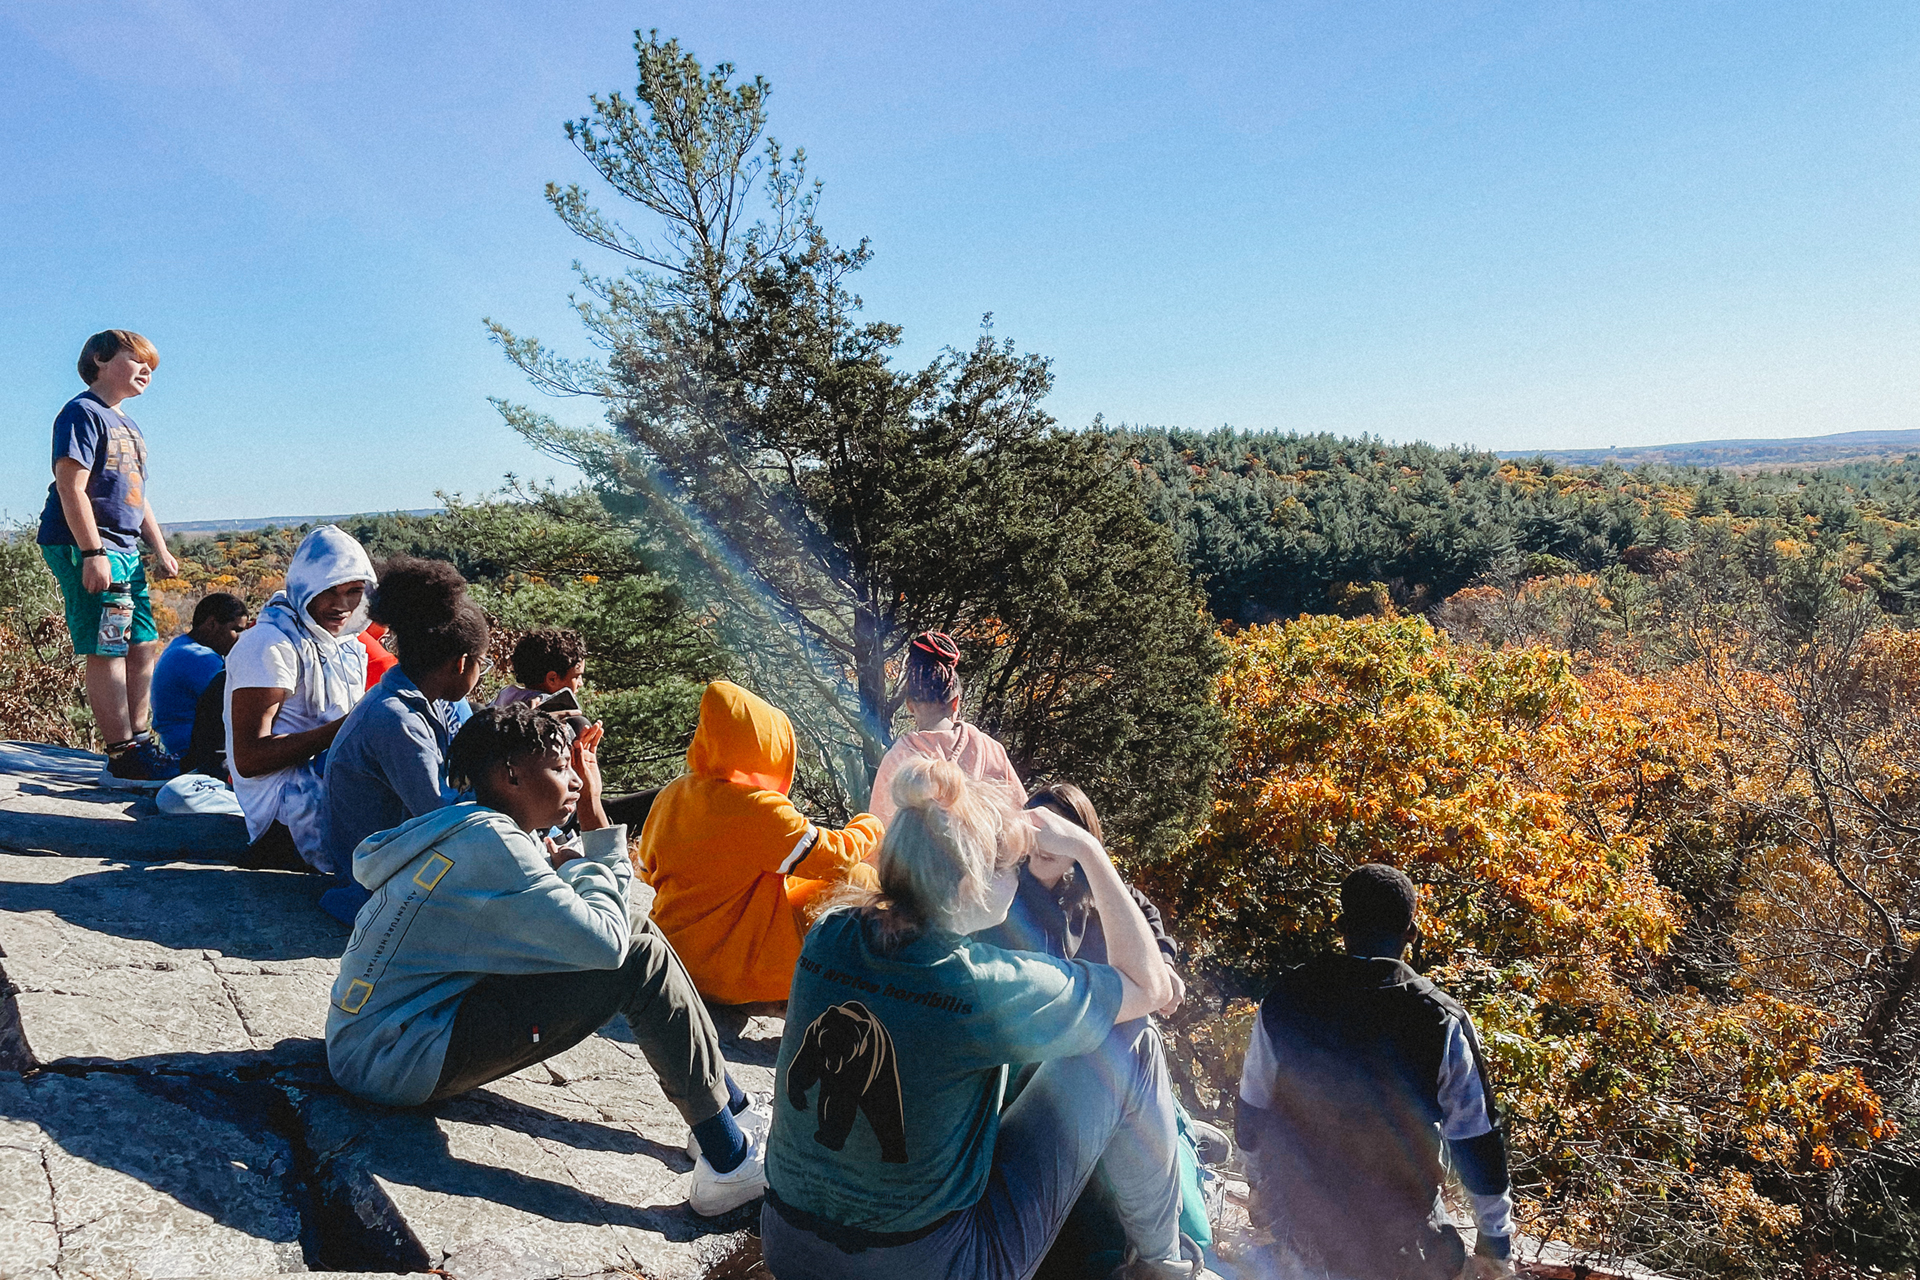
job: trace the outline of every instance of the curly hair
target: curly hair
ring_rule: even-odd
[[[527,703],[518,703],[502,708],[486,708],[476,713],[462,727],[450,745],[447,757],[448,781],[456,788],[478,790],[491,767],[569,750],[574,734],[561,716],[537,710]]]
[[[516,681],[524,688],[538,688],[549,672],[556,672],[565,677],[575,666],[585,663],[586,646],[578,633],[571,629],[546,627],[530,631],[518,641],[512,653],[511,664]]]
[[[400,665],[409,677],[417,680],[451,658],[485,654],[491,634],[484,612],[467,597],[467,582],[449,562],[399,555],[382,564],[369,608],[369,616],[392,632]]]

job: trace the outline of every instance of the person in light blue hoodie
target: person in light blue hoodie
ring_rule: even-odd
[[[672,947],[628,901],[631,874],[624,827],[607,823],[595,753],[602,730],[593,724],[576,740],[560,717],[521,705],[479,712],[461,728],[447,752],[450,783],[476,795],[367,837],[353,853],[353,876],[372,896],[360,911],[331,994],[326,1033],[329,1069],[341,1087],[368,1101],[413,1107],[462,1093],[562,1052],[622,1013],[667,1096],[690,1125],[697,1155],[688,1202],[696,1213],[711,1217],[758,1198],[765,1190],[764,1153],[770,1110],[749,1100],[727,1074],[712,1020]],[[543,833],[577,813],[581,833],[578,847],[556,846]]]
[[[490,664],[486,656],[491,632],[484,612],[468,597],[466,580],[448,562],[399,555],[382,564],[369,606],[370,619],[385,626],[397,646],[399,660],[349,714],[327,754],[325,770],[326,851],[335,866],[350,867],[355,848],[368,836],[455,802],[460,795],[447,781],[447,754],[453,736],[470,713],[465,701]],[[350,880],[322,896],[321,908],[350,924],[367,898],[367,890]]]

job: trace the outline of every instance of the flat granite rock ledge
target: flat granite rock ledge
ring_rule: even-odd
[[[397,1111],[354,1100],[330,1082],[322,1042],[328,993],[348,931],[318,910],[319,877],[227,866],[235,836],[153,811],[149,800],[95,787],[99,756],[0,742],[0,1276],[10,1280],[247,1280],[380,1274],[507,1280],[637,1276],[665,1280],[745,1276],[758,1260],[757,1204],[708,1222],[686,1208],[687,1134],[620,1020],[553,1060],[433,1108]],[[774,1010],[715,1010],[730,1068],[744,1088],[767,1091],[783,1025]]]

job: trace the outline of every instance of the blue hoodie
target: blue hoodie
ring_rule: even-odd
[[[326,854],[335,866],[350,867],[355,849],[368,835],[397,827],[409,819],[451,804],[459,798],[446,779],[446,757],[458,719],[453,704],[429,699],[397,665],[353,708],[327,753],[325,766]]]
[[[554,869],[541,842],[517,827],[507,815],[471,801],[439,809],[367,838],[353,854],[353,876],[374,895],[360,910],[331,995],[326,1032],[329,1068],[340,1087],[370,1101],[396,1106],[422,1104],[437,1085],[460,1000],[487,975],[615,969],[624,963],[631,939],[626,897],[631,878],[623,824],[582,833],[583,856]]]

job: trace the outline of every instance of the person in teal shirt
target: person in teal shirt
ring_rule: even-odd
[[[1132,1255],[1117,1274],[1131,1280],[1206,1276],[1197,1247],[1179,1233],[1174,1102],[1159,1042],[1140,1020],[1170,1000],[1172,983],[1148,926],[1097,839],[1050,811],[1022,812],[1018,797],[968,777],[949,761],[911,761],[893,781],[897,812],[877,855],[878,892],[853,888],[811,929],[798,961],[777,1065],[762,1234],[766,1265],[783,1279],[946,1276],[1022,1280],[1036,1270],[1072,1205],[1097,1168],[1110,1191]],[[966,936],[1005,917],[1015,863],[1034,844],[1079,864],[1105,922],[1109,964],[996,948]],[[1009,1064],[1041,1062],[1025,1092],[1002,1113]]]

